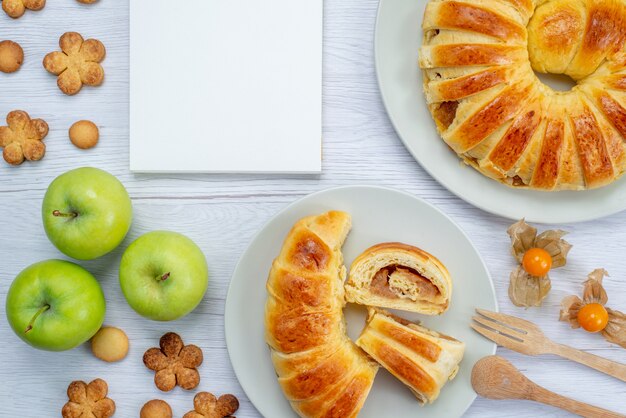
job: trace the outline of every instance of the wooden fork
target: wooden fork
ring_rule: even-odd
[[[622,364],[554,342],[545,336],[539,327],[528,321],[508,315],[484,310],[475,309],[479,315],[472,318],[475,322],[470,325],[477,332],[501,346],[526,355],[554,354],[559,356],[582,364],[626,382],[626,365]]]

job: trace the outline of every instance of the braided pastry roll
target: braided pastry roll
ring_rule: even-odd
[[[274,261],[267,282],[268,299],[266,303],[265,318],[266,340],[271,349],[273,362],[281,388],[295,411],[302,417],[344,418],[357,416],[372,386],[378,366],[347,337],[342,309],[345,305],[343,283],[346,275],[341,248],[351,227],[351,219],[347,213],[333,211],[317,216],[307,217],[297,222],[286,238],[280,254]]]
[[[430,0],[426,7],[419,63],[424,75],[424,89],[429,108],[441,137],[462,160],[482,173],[509,186],[549,191],[591,189],[608,185],[620,177],[625,171],[626,101],[626,2],[619,0]],[[570,75],[578,83],[570,92],[558,92],[543,84],[533,71]]]

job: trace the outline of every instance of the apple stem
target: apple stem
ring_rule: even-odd
[[[55,210],[51,213],[56,217],[69,217],[74,218],[78,216],[79,215],[75,212],[67,213],[60,212],[59,210]]]
[[[39,316],[50,308],[50,305],[46,304],[41,308],[37,311],[29,323],[24,333],[26,334],[27,333],[33,329],[33,327],[34,323]]]
[[[170,276],[170,274],[172,273],[168,272],[162,275],[157,277],[157,280],[162,281],[163,281],[167,280]]]

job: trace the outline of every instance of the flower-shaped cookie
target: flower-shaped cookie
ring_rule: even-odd
[[[154,380],[157,387],[163,391],[170,391],[177,385],[184,389],[189,390],[193,389],[199,385],[200,380],[200,376],[197,369],[203,362],[203,355],[201,349],[194,345],[185,345],[179,335],[170,332],[162,336],[160,340],[160,348],[151,348],[144,353],[143,360],[144,364],[150,369],[156,372]]]
[[[107,397],[108,389],[107,383],[101,379],[96,379],[88,384],[82,381],[75,381],[70,384],[67,390],[69,401],[62,407],[62,414],[63,418],[82,418],[86,417],[107,418],[111,417],[115,412],[115,402]]]
[[[573,246],[561,238],[567,233],[561,230],[549,230],[537,235],[537,229],[521,220],[510,226],[507,231],[511,239],[511,252],[520,264],[510,275],[509,297],[516,306],[528,307],[540,305],[551,289],[551,284],[548,272],[551,268],[563,267],[566,263],[567,254]]]
[[[562,302],[560,314],[560,320],[569,322],[572,328],[576,329],[582,327],[591,332],[600,332],[608,342],[617,344],[626,349],[626,314],[611,309],[605,306],[608,301],[608,297],[602,283],[604,277],[609,275],[604,269],[597,269],[588,275],[588,280],[585,281],[582,299],[574,295],[564,298]],[[585,320],[585,324],[580,322]]]
[[[103,83],[104,77],[104,71],[100,63],[104,59],[106,52],[104,45],[98,40],[92,39],[84,40],[82,36],[75,32],[67,32],[61,36],[59,43],[61,50],[49,53],[44,59],[43,64],[47,71],[58,76],[57,82],[58,86],[62,92],[68,95],[73,95],[79,92],[84,84],[90,86],[97,86]]]
[[[15,19],[20,17],[24,14],[26,10],[38,11],[44,8],[46,0],[2,0],[2,8],[8,16]]]
[[[29,115],[23,111],[17,110],[9,113],[6,118],[8,126],[0,126],[0,147],[4,149],[3,156],[6,162],[12,165],[20,165],[24,160],[35,161],[40,160],[45,154],[45,145],[42,141],[48,133],[48,126],[46,122],[41,119],[31,119]]]
[[[194,411],[187,412],[182,418],[236,418],[232,415],[239,409],[239,403],[237,399],[234,395],[227,394],[216,398],[213,394],[206,392],[201,392],[194,396]]]

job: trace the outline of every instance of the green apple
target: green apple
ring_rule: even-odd
[[[130,227],[132,219],[132,204],[126,189],[116,177],[100,169],[85,167],[67,172],[59,176],[50,184],[43,200],[42,213],[44,228],[49,239],[61,252],[75,259],[90,260],[105,255],[117,247],[124,239]]]
[[[24,341],[36,348],[52,351],[60,351],[72,349],[90,339],[101,327],[105,314],[105,299],[100,285],[90,273],[81,267],[71,262],[58,260],[48,260],[31,265],[18,274],[8,292],[6,302],[6,313],[8,321],[14,332]]]
[[[161,321],[175,320],[188,314],[201,302],[208,285],[208,268],[206,259],[200,248],[190,239],[181,234],[167,231],[154,231],[141,236],[128,247],[122,257],[119,274],[121,288],[130,306],[139,314],[150,319]]]

